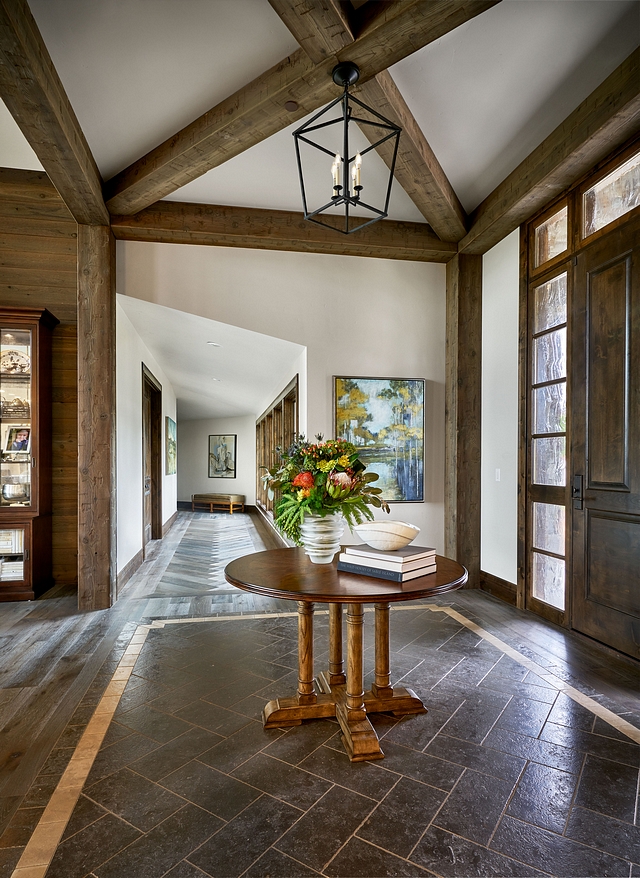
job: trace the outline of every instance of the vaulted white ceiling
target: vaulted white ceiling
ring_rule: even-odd
[[[391,67],[391,74],[467,212],[472,210],[630,54],[640,40],[640,3],[636,0],[505,0]],[[108,179],[299,47],[267,0],[27,0],[104,180]],[[291,129],[283,130],[168,196],[172,200],[300,211],[301,207]],[[39,168],[39,162],[4,106],[0,104],[0,166]],[[404,191],[396,183],[390,208],[390,218],[424,223],[424,219]],[[367,168],[369,179],[382,178],[386,169],[374,153]]]
[[[467,212],[474,208],[500,181],[629,55],[640,39],[638,0],[505,0],[389,69]],[[299,47],[297,43],[266,0],[28,0],[31,9],[105,181]],[[300,210],[300,199],[291,131],[283,131],[172,194],[172,200]],[[404,193],[397,194],[390,217],[420,221],[421,217]]]

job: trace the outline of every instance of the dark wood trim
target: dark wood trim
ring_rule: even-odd
[[[472,215],[470,232],[459,242],[460,253],[484,253],[588,172],[595,164],[640,131],[640,48],[638,48],[553,131],[481,204]]]
[[[337,53],[316,65],[301,48],[284,59],[125,169],[106,184],[105,195],[108,209],[112,214],[127,215],[135,214],[194,179],[306,116],[334,98],[337,90],[330,73],[338,60],[352,61],[358,65],[363,82],[495,5],[500,0],[404,0],[394,8],[397,14],[384,14],[377,17],[363,35]],[[290,113],[284,106],[291,101],[298,107]]]
[[[445,414],[445,554],[465,566],[469,572],[468,588],[478,588],[480,565],[481,401],[482,284],[482,257],[460,254],[447,264],[446,371],[445,384],[446,407]]]
[[[78,605],[80,610],[95,610],[109,608],[115,600],[117,563],[116,546],[116,513],[115,360],[115,241],[108,226],[79,225],[78,230]]]
[[[117,597],[119,597],[129,581],[141,566],[144,561],[144,553],[142,548],[125,566],[117,575]]]
[[[517,585],[494,575],[480,570],[479,579],[480,589],[489,593],[498,599],[517,607]]]
[[[112,229],[116,238],[122,240],[159,242],[334,254],[434,262],[446,262],[457,252],[456,244],[441,241],[426,223],[414,223],[383,220],[359,231],[357,235],[346,236],[305,220],[302,213],[229,206],[161,201],[133,216],[112,216]]]
[[[178,515],[177,509],[173,514],[167,521],[163,523],[162,528],[162,538],[164,538],[175,523]]]
[[[4,102],[77,222],[94,225],[108,225],[109,217],[102,196],[102,182],[97,166],[26,0],[1,0],[0,5],[0,92]]]
[[[151,405],[151,470],[152,482],[151,505],[151,540],[159,540],[163,537],[162,507],[163,468],[162,449],[163,426],[162,419],[162,385],[146,365],[142,362],[142,409],[144,413],[144,392],[145,386],[149,386]]]
[[[526,604],[527,556],[526,548],[527,506],[528,412],[529,408],[528,401],[529,352],[528,343],[528,251],[526,225],[520,227],[519,322],[518,361],[518,422],[519,426],[518,437],[518,480],[517,521],[517,572],[516,605],[523,610]]]

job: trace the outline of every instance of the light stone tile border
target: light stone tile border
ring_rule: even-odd
[[[47,870],[78,800],[85,782],[108,729],[130,676],[150,631],[173,625],[277,618],[296,617],[298,612],[282,613],[241,614],[200,617],[185,617],[155,621],[137,627],[61,778],[17,864],[11,878],[44,878]],[[599,703],[567,683],[451,607],[425,605],[393,607],[393,611],[427,611],[446,614],[494,646],[527,669],[640,745],[640,730]],[[316,611],[316,615],[328,615],[328,610]],[[369,613],[374,612],[372,607],[364,610]]]

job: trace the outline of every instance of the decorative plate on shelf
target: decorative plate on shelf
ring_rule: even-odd
[[[13,350],[6,350],[0,356],[0,372],[12,374],[25,374],[29,373],[30,367],[30,359],[26,354]]]

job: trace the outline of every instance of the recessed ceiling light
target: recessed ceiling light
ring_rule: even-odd
[[[210,341],[206,344],[213,346],[218,347],[222,346],[220,344],[212,341]]]
[[[221,380],[221,379],[214,377],[212,377],[213,382],[214,381],[216,381],[220,382]]]

